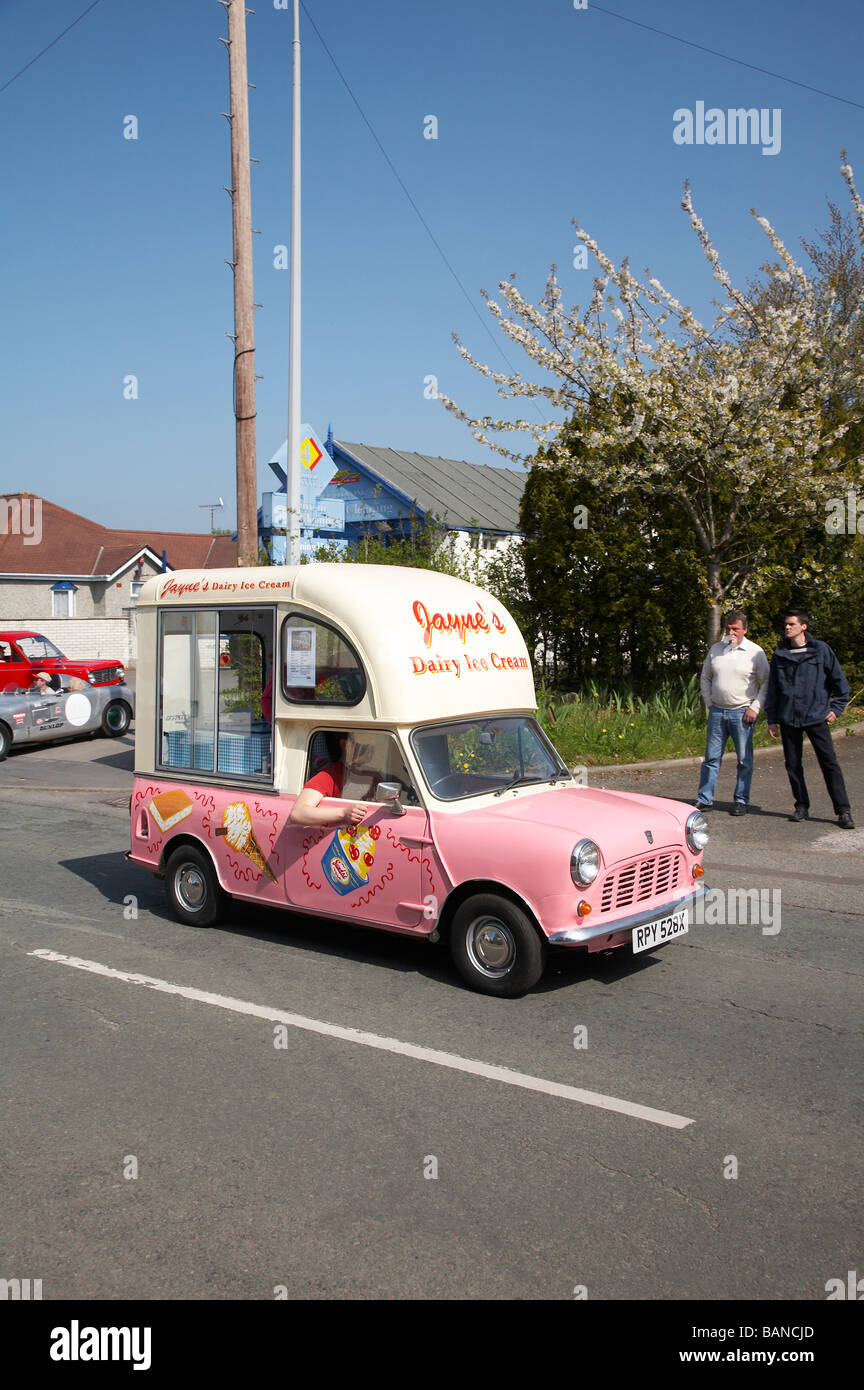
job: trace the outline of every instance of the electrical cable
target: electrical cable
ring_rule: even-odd
[[[68,33],[91,11],[102,1],[94,0],[91,4],[69,25],[38,53],[31,60],[0,87],[0,94],[25,72],[31,67]]]
[[[500,354],[512,375],[516,375],[516,371],[503,350],[460,279],[396,168],[356,97],[303,1],[301,0],[301,7],[324,49],[384,158],[444,263],[481,325]],[[536,402],[532,402],[537,413],[543,418]]]
[[[846,98],[761,67],[673,34],[627,16],[610,10],[590,0],[590,9],[636,26],[703,52],[779,80],[842,103],[864,110],[864,104]]]

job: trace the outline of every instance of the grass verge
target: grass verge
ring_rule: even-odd
[[[569,766],[643,762],[703,755],[705,746],[706,718],[696,677],[686,681],[670,682],[648,697],[639,697],[630,692],[617,692],[595,687],[571,697],[554,694],[541,687],[537,691],[539,723]],[[755,747],[773,746],[764,716],[760,714],[753,733]],[[864,720],[864,705],[852,704],[837,723],[838,728]]]

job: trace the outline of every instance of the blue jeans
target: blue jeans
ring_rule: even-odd
[[[702,766],[697,799],[704,804],[712,806],[722,757],[726,747],[727,739],[731,738],[737,757],[737,778],[734,796],[734,801],[747,805],[749,801],[753,769],[753,723],[744,723],[743,716],[747,707],[724,709],[713,706],[709,708],[705,756]]]

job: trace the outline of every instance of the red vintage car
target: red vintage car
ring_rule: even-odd
[[[121,662],[105,659],[69,659],[49,639],[35,631],[17,630],[13,631],[0,631],[0,695],[10,687],[25,690],[31,689],[38,672],[44,671],[51,676],[77,677],[94,687],[118,684],[125,680],[125,669]]]

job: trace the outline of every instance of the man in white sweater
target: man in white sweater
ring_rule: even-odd
[[[737,757],[737,775],[732,816],[745,816],[749,804],[753,765],[753,726],[764,701],[769,677],[769,664],[762,649],[746,637],[747,615],[742,609],[732,609],[724,617],[725,639],[712,645],[704,661],[701,673],[701,693],[708,711],[706,749],[702,766],[696,806],[703,811],[712,809],[720,765],[728,738],[732,739]]]

